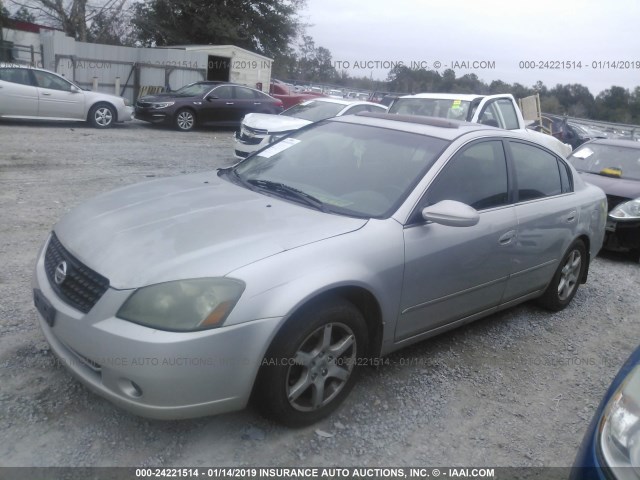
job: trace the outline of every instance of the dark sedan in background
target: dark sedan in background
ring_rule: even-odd
[[[283,102],[258,90],[244,86],[225,82],[204,81],[190,84],[172,92],[142,97],[137,101],[135,109],[135,118],[152,123],[174,125],[178,130],[187,131],[191,130],[198,125],[208,125],[238,127],[242,119],[247,113],[258,113],[277,114],[283,111]]]
[[[569,156],[569,161],[582,175],[584,180],[603,189],[607,197],[608,205],[608,216],[604,249],[630,251],[636,260],[640,260],[640,142],[609,139],[598,139],[586,143]]]

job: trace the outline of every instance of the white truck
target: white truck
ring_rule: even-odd
[[[525,121],[514,97],[510,94],[488,95],[459,94],[451,93],[441,94],[437,93],[424,93],[399,97],[389,107],[388,113],[429,116],[461,120],[489,125],[509,130],[517,130],[525,133],[565,158],[571,153],[572,149],[570,145],[564,143],[552,136],[526,128]]]

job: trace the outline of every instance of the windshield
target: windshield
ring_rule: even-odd
[[[432,165],[449,142],[444,140],[421,135],[376,127],[329,121],[299,131],[246,159],[236,166],[232,172],[237,180],[249,188],[274,194],[309,206],[313,201],[320,204],[320,210],[346,215],[367,218],[386,218],[393,213]],[[304,202],[299,199],[301,193],[306,197]]]
[[[640,143],[637,149],[624,146],[597,144],[588,144],[576,150],[569,158],[570,163],[579,171],[587,172],[617,178],[622,178],[634,180],[640,180]]]
[[[389,113],[413,115],[436,117],[459,120],[467,120],[471,103],[470,101],[423,98],[399,98],[390,106]]]
[[[346,107],[346,105],[337,103],[329,102],[317,101],[311,100],[313,101],[303,102],[288,109],[280,114],[315,122],[327,119],[335,116]]]
[[[216,85],[209,84],[195,83],[193,84],[187,85],[175,91],[171,92],[172,95],[188,97],[197,96],[202,96],[211,90]]]

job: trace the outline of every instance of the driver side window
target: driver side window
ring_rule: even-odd
[[[509,204],[506,160],[502,140],[492,140],[475,143],[455,155],[438,175],[427,191],[425,201],[422,202],[422,208],[439,202],[443,200],[456,200],[471,206],[477,210],[483,210]]]

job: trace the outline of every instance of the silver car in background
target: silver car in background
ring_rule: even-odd
[[[23,65],[0,63],[0,118],[13,119],[79,121],[85,121],[95,128],[108,128],[117,122],[131,121],[133,109],[127,100],[121,97],[104,93],[84,90],[56,73]]]
[[[267,414],[290,426],[311,424],[333,411],[350,392],[361,368],[398,349],[535,297],[551,311],[566,308],[587,276],[589,263],[602,246],[607,202],[601,189],[587,184],[565,160],[522,134],[471,123],[395,115],[367,113],[325,120],[298,131],[230,168],[142,183],[104,194],[75,208],[56,224],[37,258],[32,290],[44,335],[63,364],[89,388],[122,407],[143,416],[170,419],[222,413],[243,408],[252,397]]]

